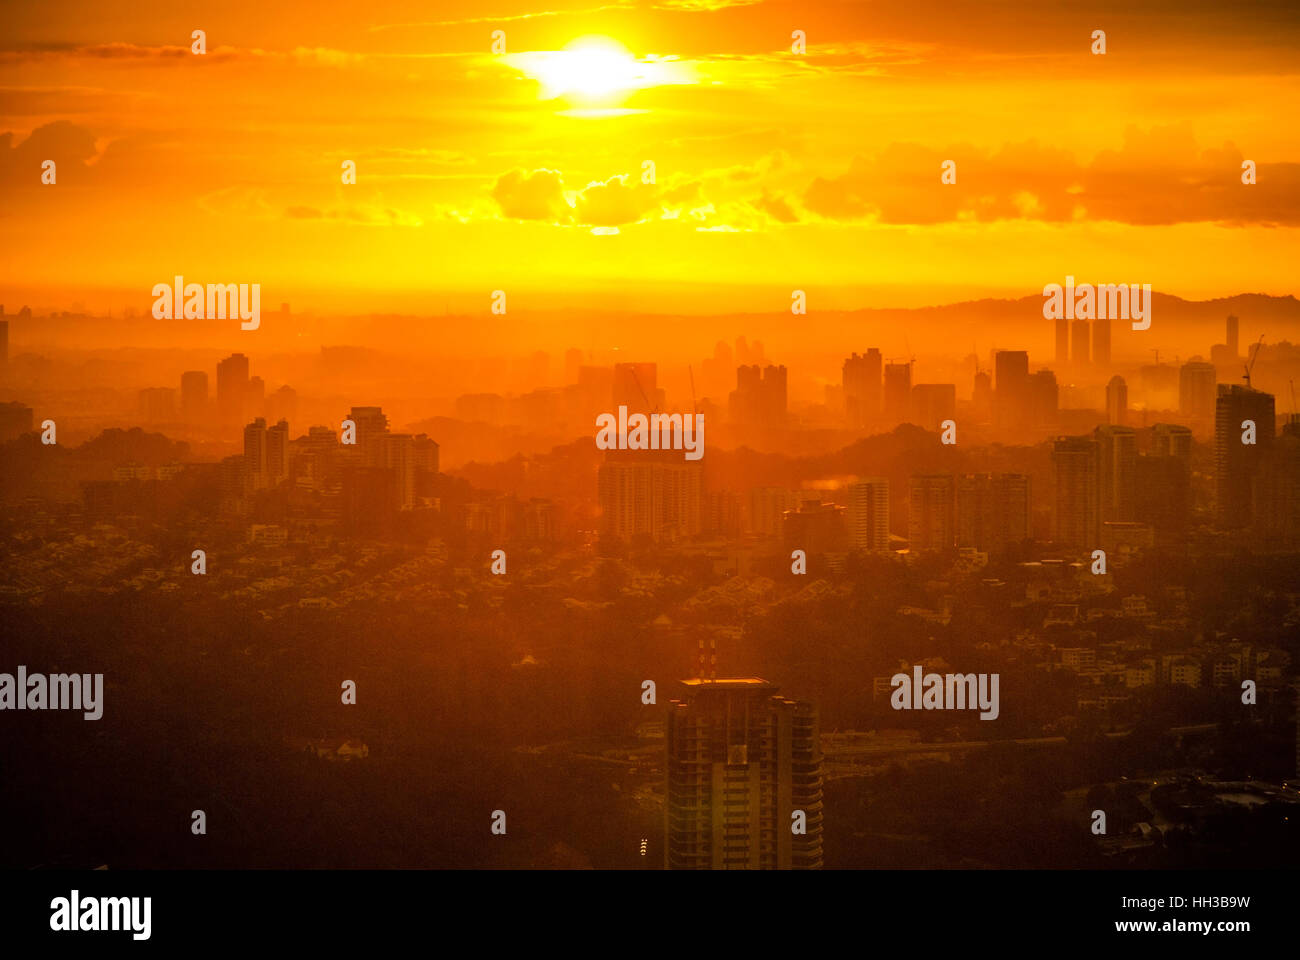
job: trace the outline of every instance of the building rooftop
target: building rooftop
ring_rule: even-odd
[[[775,688],[775,684],[760,678],[750,677],[712,679],[696,677],[682,680],[683,685],[694,688],[753,689]]]

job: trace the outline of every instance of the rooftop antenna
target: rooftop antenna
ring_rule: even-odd
[[[1245,373],[1242,379],[1245,380],[1247,389],[1253,389],[1251,381],[1252,370],[1257,359],[1259,350],[1262,345],[1265,336],[1261,334],[1260,338],[1253,346],[1253,350],[1250,352],[1249,359],[1245,366]]]

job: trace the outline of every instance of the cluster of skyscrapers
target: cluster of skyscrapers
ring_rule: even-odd
[[[439,445],[425,434],[392,433],[381,407],[353,407],[347,416],[344,433],[350,432],[354,442],[344,443],[342,433],[326,426],[313,426],[306,435],[291,441],[288,422],[283,419],[271,425],[260,416],[243,428],[243,454],[226,458],[221,465],[223,510],[233,514],[246,513],[258,491],[275,488],[290,480],[292,493],[334,503],[330,512],[340,515],[354,531],[377,531],[389,528],[395,514],[433,505],[433,481],[439,470]]]

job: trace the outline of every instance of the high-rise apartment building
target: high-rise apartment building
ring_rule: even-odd
[[[361,465],[372,468],[382,468],[384,464],[384,437],[388,432],[388,420],[380,407],[369,406],[359,407],[353,406],[348,417],[355,425],[355,448]]]
[[[1022,474],[979,474],[963,476],[957,482],[956,530],[958,547],[968,547],[994,555],[1002,554],[1008,547],[1031,539],[1030,512],[1030,477]]]
[[[883,395],[884,415],[887,422],[894,424],[908,421],[910,416],[911,382],[911,362],[887,363],[884,367],[884,391]]]
[[[884,478],[865,478],[848,487],[847,522],[850,548],[870,553],[884,553],[889,551],[889,481]]]
[[[1185,426],[1157,424],[1153,430],[1152,452],[1136,458],[1135,519],[1151,526],[1158,541],[1165,543],[1181,541],[1189,531],[1191,515],[1191,435]]]
[[[1152,454],[1160,456],[1172,456],[1182,459],[1190,465],[1193,437],[1190,429],[1181,425],[1158,423],[1152,428]]]
[[[266,473],[268,486],[275,487],[288,477],[289,423],[283,419],[266,428]]]
[[[786,511],[795,507],[795,491],[782,487],[756,487],[751,490],[749,495],[747,532],[759,537],[773,539],[781,537],[783,529],[783,518]]]
[[[414,437],[410,434],[388,434],[383,435],[384,467],[393,473],[394,493],[394,503],[397,510],[402,511],[414,509],[416,501],[416,457]]]
[[[1198,361],[1184,363],[1179,369],[1179,411],[1181,415],[1198,422],[1208,423],[1214,419],[1216,396],[1216,369],[1214,364]]]
[[[777,686],[759,678],[686,679],[684,699],[670,701],[665,729],[667,761],[665,866],[669,869],[820,869],[823,858],[822,762],[816,706],[777,695]]]
[[[1254,517],[1254,480],[1273,445],[1275,429],[1274,396],[1239,384],[1221,384],[1217,387],[1215,433],[1216,500],[1216,521],[1221,529],[1240,529],[1250,525]],[[1247,421],[1253,424],[1254,444],[1244,442],[1249,429]]]
[[[737,367],[737,387],[729,396],[730,419],[735,423],[744,426],[779,427],[785,423],[788,399],[787,371],[784,366],[769,366],[762,368],[757,364]]]
[[[267,424],[263,418],[258,418],[245,426],[243,433],[243,444],[245,465],[243,473],[248,489],[256,490],[265,488],[268,484],[267,461]]]
[[[181,377],[181,412],[184,419],[191,423],[201,420],[206,415],[208,400],[208,375],[202,371],[185,371]]]
[[[1098,367],[1103,369],[1109,366],[1111,359],[1111,321],[1109,317],[1095,318],[1092,322],[1092,363]]]
[[[1072,357],[1072,364],[1076,370],[1086,367],[1090,360],[1090,348],[1089,344],[1090,336],[1089,320],[1085,319],[1074,319],[1071,323]]]
[[[882,358],[878,349],[870,347],[864,355],[854,353],[844,361],[842,369],[842,383],[847,421],[851,426],[860,427],[875,420],[880,414],[882,387]]]
[[[1226,344],[1216,344],[1211,347],[1211,362],[1217,366],[1225,366],[1231,368],[1239,367],[1239,322],[1237,317],[1229,315],[1226,320]],[[1236,375],[1237,371],[1235,369],[1231,372]]]
[[[987,370],[977,370],[973,378],[972,401],[972,408],[978,422],[988,422],[993,417],[993,392],[992,379]]]
[[[1106,406],[1107,422],[1112,425],[1123,425],[1127,424],[1128,402],[1128,394],[1126,382],[1118,374],[1110,378],[1106,388]]]
[[[1000,430],[1025,430],[1029,421],[1029,388],[1028,355],[1026,351],[1004,351],[996,351],[994,358],[995,373],[994,386],[994,423]]]
[[[1029,423],[1038,428],[1049,427],[1057,422],[1059,413],[1059,386],[1054,372],[1045,368],[1030,375],[1027,382]]]
[[[909,486],[909,519],[908,523],[910,550],[914,553],[946,552],[952,550],[955,544],[956,530],[955,524],[956,492],[955,477],[949,474],[911,476]]]
[[[602,534],[629,541],[638,534],[645,534],[657,542],[678,540],[699,534],[702,528],[703,476],[702,461],[685,461],[680,451],[612,451],[607,451],[598,472],[598,496],[601,509],[600,528]]]
[[[1095,439],[1085,436],[1059,438],[1054,442],[1052,455],[1055,485],[1055,524],[1054,539],[1060,544],[1090,550],[1098,547],[1100,536],[1100,478],[1099,445]]]
[[[912,387],[911,404],[911,422],[927,430],[938,431],[945,420],[949,420],[955,418],[956,402],[956,384],[917,384]]]
[[[249,377],[249,359],[241,353],[236,353],[218,363],[217,368],[216,392],[218,415],[224,425],[243,423],[247,407],[247,396]]]
[[[1269,549],[1295,550],[1300,544],[1300,415],[1291,414],[1268,454],[1264,459],[1254,483],[1255,525],[1261,545]]]
[[[1135,520],[1136,473],[1137,455],[1136,433],[1134,428],[1112,424],[1098,427],[1095,432],[1098,448],[1100,517],[1102,522],[1129,522]]]

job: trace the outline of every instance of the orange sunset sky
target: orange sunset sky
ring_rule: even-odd
[[[1295,292],[1300,196],[1299,5],[1166,2],[971,4],[929,2],[785,3],[742,0],[480,0],[476,2],[76,2],[6,3],[0,53],[0,181],[3,185],[0,303],[148,309],[155,282],[261,282],[264,310],[288,299],[296,310],[486,310],[491,289],[509,290],[512,307],[600,304],[664,311],[788,310],[790,289],[808,289],[811,307],[922,305],[988,295],[1026,296],[1069,274],[1099,282],[1144,282],[1187,298]],[[1258,185],[1241,185],[1242,159],[1258,163]],[[58,184],[41,185],[41,161],[56,160]],[[940,163],[957,162],[957,185],[940,185]],[[1107,55],[1090,54],[1092,30],[1106,30]],[[206,31],[207,55],[190,53],[192,30]],[[341,184],[342,161],[356,161],[357,185]],[[791,53],[792,31],[806,32],[807,55]],[[492,31],[505,31],[506,54],[492,53]],[[643,162],[655,163],[656,184],[641,183]]]

